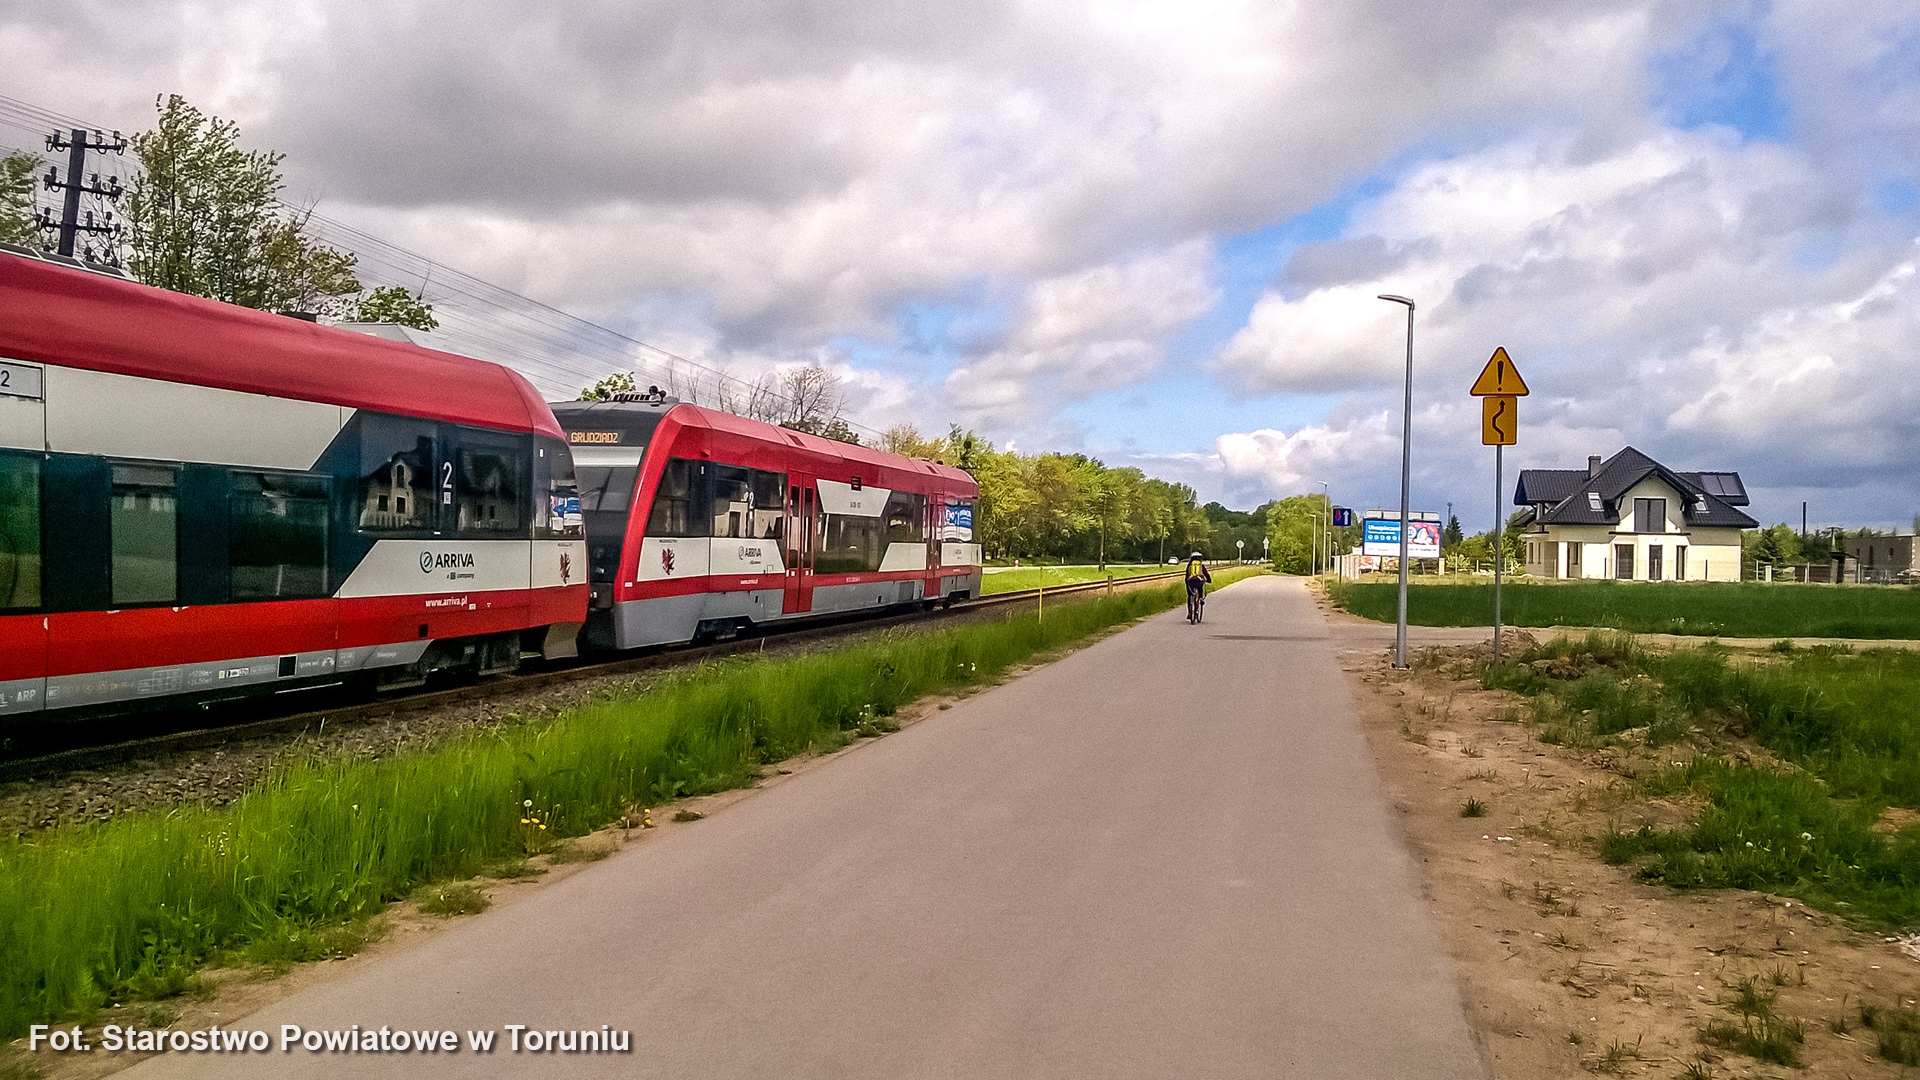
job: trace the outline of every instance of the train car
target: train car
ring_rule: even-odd
[[[584,541],[566,436],[535,389],[506,367],[153,288],[48,260],[0,252],[0,723],[16,730],[44,712],[67,717],[352,680],[392,686],[418,683],[437,670],[498,671],[516,666],[525,651],[571,656],[588,606]]]
[[[978,597],[983,563],[972,529],[978,485],[961,469],[848,444],[665,398],[657,392],[604,402],[554,403],[552,407],[575,457],[587,538],[591,604],[584,641],[592,648],[619,650],[734,634],[758,625],[849,612]]]

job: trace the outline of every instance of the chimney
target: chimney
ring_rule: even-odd
[[[1588,477],[1591,479],[1597,476],[1601,470],[1602,457],[1598,455],[1590,455],[1588,458]]]

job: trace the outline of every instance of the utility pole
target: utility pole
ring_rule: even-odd
[[[57,170],[50,167],[43,181],[48,190],[65,190],[62,213],[57,223],[52,220],[49,211],[42,215],[42,227],[57,228],[57,254],[76,258],[76,241],[80,233],[115,235],[120,231],[119,225],[111,223],[112,213],[106,212],[98,223],[90,210],[82,221],[81,196],[90,193],[115,203],[124,190],[117,177],[111,177],[104,187],[97,172],[88,180],[85,173],[87,151],[123,154],[128,144],[118,131],[113,131],[111,141],[97,130],[90,136],[84,129],[76,128],[65,135],[56,133],[47,137],[46,145],[49,152],[68,151],[68,163],[65,180],[61,180]]]

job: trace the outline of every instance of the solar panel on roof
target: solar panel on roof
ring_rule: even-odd
[[[1744,493],[1737,474],[1721,472],[1704,472],[1699,474],[1701,487],[1710,494],[1717,496],[1739,496]]]

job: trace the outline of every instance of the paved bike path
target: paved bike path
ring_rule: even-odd
[[[631,1029],[630,1054],[375,1054],[169,1055],[141,1064],[130,1076],[591,1076],[863,1078],[1481,1077],[1444,949],[1422,906],[1415,869],[1392,820],[1333,653],[1340,645],[1298,581],[1259,577],[1213,594],[1200,628],[1172,611],[591,868],[511,906],[463,921],[443,934],[234,1022],[236,1026],[447,1028]]]

